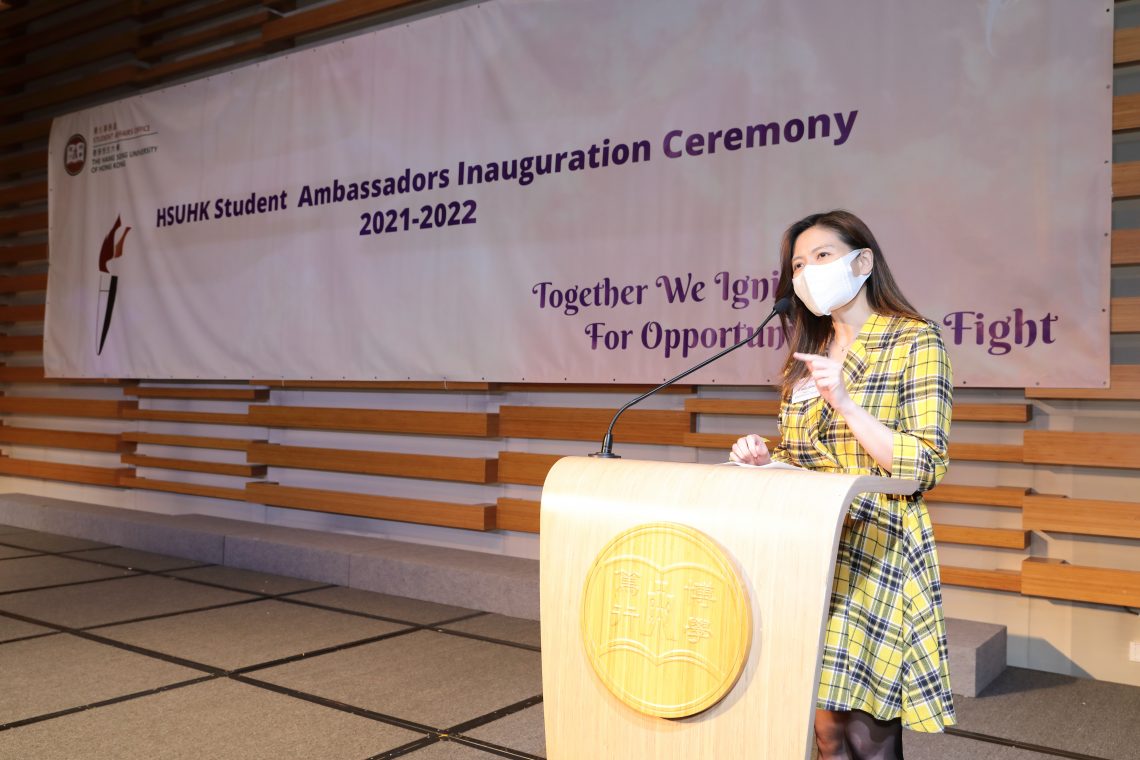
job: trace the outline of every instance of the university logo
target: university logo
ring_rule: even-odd
[[[97,355],[101,355],[111,322],[116,298],[118,277],[109,271],[108,264],[111,260],[122,257],[125,239],[131,228],[126,226],[116,243],[116,233],[123,224],[119,215],[103,240],[99,255],[99,267],[100,277],[97,320]]]
[[[64,167],[69,175],[74,176],[81,173],[86,164],[87,156],[87,141],[81,134],[74,134],[69,139],[65,146],[63,154]]]
[[[638,525],[618,535],[599,553],[589,570],[583,593],[581,628],[587,658],[600,680],[618,699],[639,712],[659,717],[680,718],[696,714],[718,703],[734,686],[745,666],[752,641],[752,620],[746,588],[729,556],[708,536],[686,525],[662,522]]]

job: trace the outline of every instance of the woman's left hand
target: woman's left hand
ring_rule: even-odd
[[[807,365],[809,373],[821,395],[827,403],[842,414],[852,402],[845,385],[841,363],[827,356],[797,352],[792,355]]]

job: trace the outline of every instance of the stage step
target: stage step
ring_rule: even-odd
[[[946,618],[951,686],[954,694],[974,698],[1006,669],[1007,650],[1007,631],[1005,626],[959,619]]]
[[[472,551],[261,524],[201,515],[167,515],[22,494],[0,494],[0,524],[57,534],[210,563],[305,579],[537,620],[539,613],[539,574],[537,561]]]

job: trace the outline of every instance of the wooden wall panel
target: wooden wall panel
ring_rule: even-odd
[[[1036,557],[1027,559],[1022,563],[1021,578],[1021,592],[1026,595],[1136,608],[1140,606],[1140,572],[1073,565],[1054,559]]]
[[[17,56],[61,43],[60,47],[68,47],[66,43],[72,38],[112,25],[130,18],[135,10],[133,0],[119,0],[110,4],[103,3],[97,6],[90,12],[68,18],[60,22],[47,25],[30,32],[25,32],[10,40],[6,40],[0,47],[0,56]]]
[[[52,2],[46,2],[30,3],[22,7],[10,9],[0,15],[0,32],[5,37],[19,34],[23,26],[29,23],[59,12],[89,0],[52,0]]]
[[[500,410],[500,434],[504,437],[515,438],[596,441],[600,443],[614,414],[614,409],[502,406]],[[614,429],[614,442],[684,445],[684,435],[691,430],[690,416],[685,412],[632,409],[623,414]]]
[[[135,454],[123,454],[121,458],[123,463],[136,467],[195,472],[249,478],[261,478],[265,476],[267,467],[263,465],[247,464],[237,464],[196,460],[191,460]]]
[[[133,451],[135,444],[124,440],[117,434],[105,434],[18,427],[0,424],[0,445],[11,445],[50,448],[56,448],[117,453]]]
[[[259,443],[250,445],[247,450],[247,461],[278,467],[376,475],[485,484],[496,481],[497,460],[492,459],[393,453]]]
[[[1140,539],[1140,503],[1133,502],[1083,499],[1076,499],[1060,496],[1034,494],[1026,496],[1023,514],[1023,526],[1029,530],[1051,531],[1087,535]]]
[[[32,121],[24,121],[9,125],[0,125],[0,149],[13,147],[46,139],[50,132],[51,118],[43,118]]]
[[[164,37],[161,41],[141,47],[135,53],[140,60],[152,61],[173,54],[189,50],[204,45],[214,43],[218,40],[259,28],[272,17],[268,10],[257,10],[250,14],[215,25],[208,28],[181,35]]]
[[[558,455],[539,454],[502,451],[499,455],[499,467],[498,472],[500,482],[505,483],[542,486],[549,471],[562,456]]]
[[[41,58],[32,62],[28,62],[15,69],[8,81],[14,85],[66,71],[75,69],[87,63],[134,50],[139,44],[139,37],[136,29],[123,32],[88,41],[84,44],[62,53]]]
[[[84,385],[118,385],[121,381],[117,379],[103,379],[95,378],[91,379],[61,378],[45,378],[43,367],[33,366],[12,366],[0,365],[0,383],[22,384],[35,383],[69,384]]]
[[[1024,550],[1028,545],[1028,531],[1022,530],[974,527],[956,525],[934,524],[934,531],[936,543],[944,543],[963,544],[996,548]]]
[[[491,505],[464,505],[443,502],[283,486],[272,483],[250,483],[246,485],[247,501],[276,506],[398,521],[477,530],[489,530],[495,528],[495,507]]]
[[[0,397],[0,413],[7,414],[83,418],[123,418],[134,410],[135,402],[80,399],[68,399],[21,397]]]
[[[161,480],[131,476],[120,477],[120,484],[125,487],[142,490],[157,491],[209,498],[222,499],[246,502],[246,491],[242,488],[234,488]]]
[[[27,304],[25,305],[0,305],[0,322],[10,323],[15,322],[43,322],[45,313],[45,306],[41,304]],[[42,350],[42,336],[32,336],[40,340],[38,350]]]
[[[219,425],[236,425],[247,426],[256,424],[250,420],[249,415],[242,413],[194,412],[173,411],[152,409],[135,409],[127,409],[122,416],[126,419],[145,421],[174,422]]]
[[[20,336],[0,335],[0,352],[7,353],[34,352],[38,352],[42,351],[43,343],[43,338],[39,335]]]
[[[941,568],[941,580],[944,585],[950,585],[968,587],[977,589],[1017,593],[1021,592],[1021,575],[1017,571],[980,569],[947,565],[943,564]]]
[[[54,480],[98,486],[119,486],[121,479],[134,472],[131,468],[112,468],[18,459],[0,455],[0,474],[4,475],[49,480]]]
[[[135,431],[125,431],[120,436],[125,442],[168,446],[228,450],[245,451],[253,444],[266,442],[263,440],[255,440],[221,437],[211,437],[184,435],[158,434]]]
[[[1112,266],[1123,266],[1140,264],[1140,229],[1118,229],[1111,232],[1111,260]],[[1140,100],[1140,95],[1130,96]]]
[[[540,502],[532,500],[504,497],[499,497],[497,501],[496,514],[497,528],[503,530],[538,533],[540,526]]]
[[[1021,509],[1028,489],[1024,488],[997,486],[991,487],[942,484],[925,493],[925,501],[965,504],[970,504]]]
[[[1117,29],[1114,33],[1113,52],[1113,65],[1122,65],[1140,62],[1140,28]]]
[[[47,273],[37,273],[36,274],[0,276],[0,293],[7,294],[38,291],[45,291],[47,286]],[[43,217],[44,226],[46,227],[46,213]]]
[[[299,407],[250,405],[248,416],[251,424],[268,427],[406,434],[475,437],[492,437],[496,435],[497,415],[484,413],[392,410],[357,408]]]
[[[1140,333],[1140,297],[1123,297],[1111,299],[1110,315],[1111,319],[1111,332],[1115,334],[1123,334]]]
[[[34,150],[26,152],[4,156],[0,154],[0,180],[9,181],[28,174],[43,174],[47,168],[47,150]],[[11,263],[6,254],[0,256],[0,263]],[[46,250],[43,256],[38,258],[46,259]]]
[[[124,389],[124,395],[146,398],[202,400],[227,400],[255,402],[267,400],[270,394],[269,389],[257,388],[205,388],[183,387],[154,387],[132,386]],[[0,317],[4,312],[0,310]]]
[[[1113,132],[1122,132],[1140,128],[1140,95],[1130,94],[1113,97],[1112,126]]]
[[[270,22],[263,27],[262,37],[267,40],[284,40],[331,28],[411,4],[408,0],[341,0],[341,2],[325,4],[306,10],[300,11]]]
[[[26,94],[0,100],[0,116],[10,116],[47,107],[56,104],[118,89],[126,85],[133,84],[143,69],[137,63],[127,63],[89,76],[85,76],[64,84],[54,85],[50,89],[33,91]]]
[[[1028,430],[1024,432],[1025,462],[1040,464],[1135,469],[1140,468],[1140,434],[1050,431]]]
[[[749,415],[772,416],[778,415],[781,403],[779,399],[753,400],[706,398],[695,398],[685,400],[685,410],[691,413],[733,415]]]

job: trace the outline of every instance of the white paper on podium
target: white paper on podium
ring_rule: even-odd
[[[730,465],[746,468],[781,470],[804,470],[807,469],[783,462],[773,461],[763,465],[755,465],[728,460],[719,464]]]

